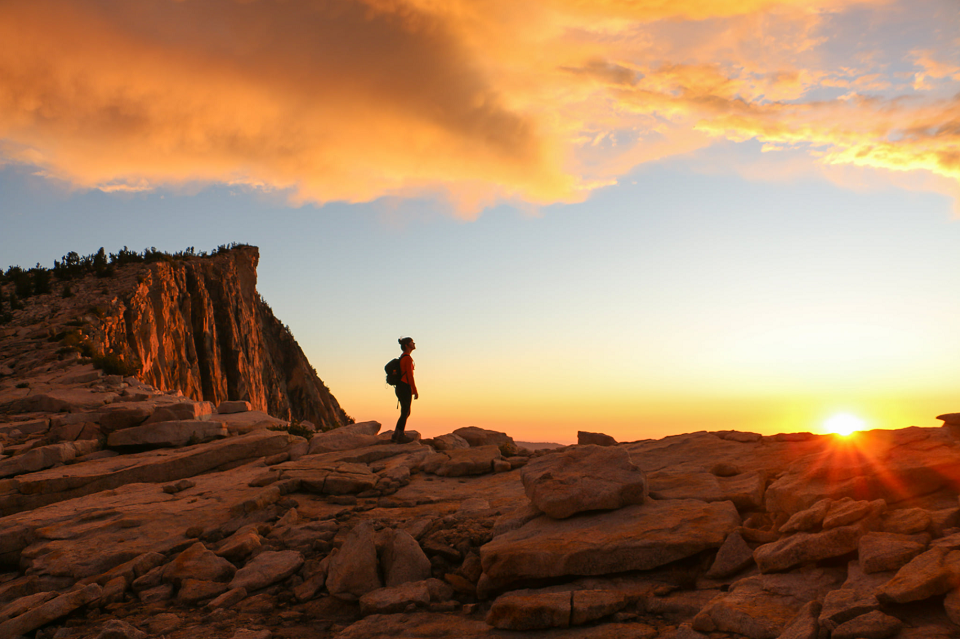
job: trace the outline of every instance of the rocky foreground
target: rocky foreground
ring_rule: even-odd
[[[628,443],[582,432],[581,445],[530,452],[504,434],[470,427],[430,440],[393,444],[375,421],[349,425],[305,438],[281,430],[287,423],[251,409],[247,402],[199,403],[74,363],[33,378],[27,388],[7,380],[0,389],[0,512],[0,637],[337,638],[467,637],[782,638],[928,638],[960,636],[960,448],[949,423],[944,428],[873,431],[845,440],[829,436],[706,432]]]

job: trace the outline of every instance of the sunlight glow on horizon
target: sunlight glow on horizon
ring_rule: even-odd
[[[845,437],[849,436],[855,432],[865,430],[866,426],[866,422],[862,419],[849,413],[839,413],[830,417],[824,421],[823,426],[825,432],[839,435]]]

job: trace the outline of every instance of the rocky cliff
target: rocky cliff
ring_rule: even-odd
[[[105,355],[144,382],[164,391],[179,391],[186,397],[218,403],[228,400],[246,400],[255,408],[281,419],[307,420],[324,429],[352,422],[318,376],[295,341],[256,290],[259,253],[256,247],[239,247],[211,257],[196,257],[123,267],[114,277],[100,279],[90,276],[78,284],[75,296],[90,301],[83,316],[82,337],[94,354]],[[67,301],[49,295],[48,305]]]

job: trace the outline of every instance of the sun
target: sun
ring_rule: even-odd
[[[863,430],[866,424],[863,419],[848,413],[839,413],[830,417],[824,421],[823,426],[824,430],[828,433],[832,433],[846,437],[859,430]]]

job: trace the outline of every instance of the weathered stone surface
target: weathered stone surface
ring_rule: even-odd
[[[162,483],[195,476],[222,465],[285,450],[290,438],[286,433],[261,431],[208,443],[203,446],[183,449],[165,449],[130,455],[125,455],[87,462],[81,465],[46,470],[15,478],[10,485],[12,492],[0,496],[0,508],[8,514],[137,483]]]
[[[530,462],[520,472],[526,494],[537,508],[549,516],[559,520],[581,512],[595,510],[614,510],[628,505],[643,503],[646,496],[646,482],[643,472],[630,461],[628,453],[624,449],[595,446],[579,446],[560,454],[541,457]]]
[[[863,500],[883,499],[888,503],[901,502],[912,497],[929,494],[955,482],[956,443],[949,434],[937,429],[908,428],[895,431],[873,431],[860,433],[852,440],[835,440],[814,456],[794,462],[765,492],[765,502],[767,511],[792,514],[805,509],[824,498],[839,499],[846,497]]]
[[[786,534],[797,532],[810,531],[820,527],[832,503],[831,499],[824,499],[817,502],[810,507],[801,511],[794,513],[780,528],[781,533]]]
[[[324,586],[327,577],[329,564],[329,555],[321,561],[317,569],[306,577],[305,581],[294,588],[293,592],[298,601],[304,602],[314,598],[317,594]]]
[[[340,428],[313,436],[309,443],[308,454],[316,454],[335,451],[357,449],[377,445],[380,440],[374,435],[349,431]]]
[[[570,619],[570,625],[580,625],[592,622],[622,610],[628,604],[628,598],[625,593],[609,590],[578,590],[572,592],[572,613]]]
[[[213,439],[227,437],[228,433],[227,428],[220,422],[191,420],[156,422],[113,432],[108,436],[107,445],[112,448],[137,447],[177,447],[209,441]]]
[[[878,609],[881,605],[873,595],[866,595],[851,589],[840,588],[827,593],[824,599],[819,620],[819,627],[827,632],[833,631],[837,626],[856,617]]]
[[[658,500],[683,499],[696,499],[709,502],[724,501],[725,497],[717,476],[702,470],[694,471],[688,471],[666,470],[647,473],[647,477],[650,497]]]
[[[831,639],[886,639],[896,634],[904,624],[896,618],[879,611],[873,611],[850,620],[838,626],[832,631]]]
[[[168,581],[178,584],[186,579],[190,579],[210,581],[229,581],[237,570],[230,562],[218,556],[206,548],[203,543],[197,542],[185,550],[170,563],[164,567],[162,575],[164,581]]]
[[[244,401],[222,401],[217,407],[216,412],[222,415],[239,413],[251,411],[253,407],[250,402]]]
[[[514,444],[512,437],[504,433],[471,426],[454,430],[453,434],[458,436],[467,441],[471,447],[494,446],[498,446],[506,444]]]
[[[917,556],[901,568],[892,579],[878,590],[877,597],[882,602],[907,603],[946,593],[957,586],[960,581],[960,550],[953,550],[943,547],[932,547],[931,549]]]
[[[492,605],[486,619],[488,624],[497,628],[511,630],[533,630],[559,627],[564,628],[569,626],[571,617],[572,592],[551,593],[528,590],[518,590],[500,596]]]
[[[425,581],[403,583],[397,586],[380,588],[367,593],[360,597],[360,611],[363,616],[374,614],[390,614],[402,612],[411,604],[421,607],[427,606],[430,602],[430,593]]]
[[[908,535],[923,532],[931,525],[931,516],[929,511],[921,508],[908,508],[887,512],[882,522],[882,530],[885,532]]]
[[[707,548],[719,547],[740,522],[739,514],[730,502],[705,503],[693,500],[671,500],[663,502],[653,501],[591,516],[557,520],[544,516],[534,519],[518,529],[499,536],[481,548],[481,563],[488,578],[502,584],[521,579],[572,575],[595,575],[634,570],[647,570],[697,553]]]
[[[819,631],[819,626],[818,619],[821,609],[821,604],[816,601],[811,601],[804,605],[791,622],[783,630],[778,639],[817,639]]]
[[[177,600],[188,605],[215,598],[227,591],[229,587],[227,584],[219,582],[191,579],[184,579],[177,594]]]
[[[766,479],[764,473],[756,472],[748,472],[730,476],[718,476],[718,483],[724,499],[732,501],[737,508],[742,511],[749,511],[762,510]]]
[[[738,531],[734,532],[727,536],[706,576],[710,578],[723,578],[737,573],[753,563],[753,551],[746,543]]]
[[[887,507],[884,500],[867,501],[863,500],[856,501],[849,499],[843,499],[831,504],[822,522],[822,528],[825,530],[851,524],[864,518],[871,514],[880,514]]]
[[[147,627],[150,633],[155,636],[161,636],[170,633],[178,628],[182,622],[181,618],[176,613],[161,613],[146,620]]]
[[[15,637],[23,635],[71,613],[77,609],[100,598],[103,589],[97,584],[90,584],[84,587],[65,593],[47,601],[34,608],[0,624],[0,637]]]
[[[452,433],[433,438],[433,446],[436,450],[441,451],[470,448],[469,442],[461,437]]]
[[[859,544],[859,557],[860,565],[866,574],[899,569],[925,550],[925,545],[908,536],[891,533],[869,532],[861,538]]]
[[[749,577],[736,582],[731,586],[729,591],[715,598],[694,618],[693,628],[701,632],[727,632],[738,633],[754,639],[776,639],[807,603],[818,599],[837,586],[843,572],[818,569],[806,572]]]
[[[210,402],[205,402],[183,401],[184,402],[170,403],[158,408],[154,412],[143,424],[147,425],[171,421],[192,421],[196,420],[205,421],[207,417],[211,415],[215,412],[214,405]]]
[[[960,626],[960,588],[954,588],[947,594],[944,600],[944,608],[948,617],[953,624]]]
[[[347,535],[339,552],[331,556],[326,583],[327,590],[333,595],[351,595],[358,598],[367,593],[382,587],[378,569],[377,551],[372,523],[366,522],[358,525]]]
[[[34,472],[68,462],[79,456],[86,455],[100,449],[99,443],[95,440],[83,440],[79,441],[59,443],[32,449],[25,453],[0,461],[0,477],[6,477]]]
[[[382,536],[381,563],[385,585],[389,587],[398,586],[405,583],[425,580],[431,577],[431,566],[430,561],[424,553],[419,544],[410,534],[401,529],[386,529]]]
[[[758,547],[754,552],[754,558],[762,573],[782,571],[807,563],[844,555],[857,550],[860,537],[865,533],[860,526],[853,525],[836,528],[818,533],[798,533],[775,542]]]
[[[148,635],[127,622],[117,619],[113,619],[104,624],[100,633],[96,635],[96,639],[146,639]]]
[[[111,410],[102,413],[99,421],[102,433],[109,434],[118,430],[139,426],[152,414],[152,410],[146,407],[135,405]]]
[[[266,551],[261,553],[237,572],[230,584],[230,589],[243,588],[248,592],[252,592],[288,578],[301,567],[304,560],[300,552],[290,550],[283,551]]]
[[[597,433],[582,431],[578,431],[578,445],[614,446],[617,445],[617,441],[611,436],[601,433]]]
[[[247,591],[243,588],[235,588],[226,592],[208,603],[206,607],[210,609],[229,608],[243,600],[247,597]]]
[[[323,455],[309,455],[296,461],[284,463],[279,466],[281,480],[297,480],[305,492],[336,495],[357,494],[374,488],[380,478],[364,463],[332,462],[323,460]]]
[[[484,474],[493,472],[493,462],[503,459],[499,447],[492,445],[461,449],[450,449],[444,452],[429,457],[421,466],[424,471],[444,477],[457,477]]]
[[[436,639],[489,637],[490,627],[481,620],[459,615],[437,614],[420,612],[406,615],[371,615],[349,626],[337,635],[337,639],[396,639],[401,638]]]
[[[8,604],[0,609],[0,622],[16,617],[58,596],[57,591],[45,591],[21,597]]]

